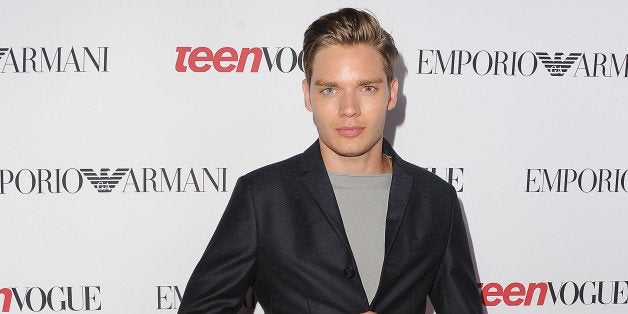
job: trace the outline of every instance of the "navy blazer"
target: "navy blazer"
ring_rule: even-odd
[[[385,241],[385,255],[378,289],[372,303],[368,303],[344,228],[332,187],[325,168],[317,141],[303,153],[286,160],[258,169],[242,177],[237,181],[230,200],[218,226],[188,283],[178,313],[236,313],[243,303],[247,289],[251,286],[258,301],[266,313],[316,313],[325,314],[344,313],[355,314],[371,310],[380,314],[399,313],[424,313],[428,294],[437,313],[482,313],[482,307],[458,200],[454,188],[430,172],[402,160],[384,140],[384,153],[392,157],[393,171],[386,222]]]

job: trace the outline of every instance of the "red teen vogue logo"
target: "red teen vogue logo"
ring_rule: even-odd
[[[485,306],[498,306],[502,305],[511,306],[533,306],[556,305],[570,306],[575,304],[588,305],[628,304],[628,281],[588,281],[579,283],[571,281],[565,282],[541,282],[525,284],[519,282],[515,282],[504,285],[497,283],[479,283],[482,299]]]
[[[297,69],[303,72],[303,52],[289,47],[278,47],[274,48],[264,47],[251,47],[245,48],[223,47],[216,49],[212,49],[208,47],[190,47],[182,46],[176,48],[177,56],[174,69],[178,72],[206,72],[210,71],[223,72],[250,72],[255,73],[259,72],[262,62],[264,63],[269,72],[278,71],[285,73],[289,73]]]

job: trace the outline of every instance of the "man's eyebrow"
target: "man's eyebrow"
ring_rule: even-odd
[[[337,87],[338,85],[338,83],[336,82],[326,81],[320,80],[318,80],[313,83],[317,86],[333,87]]]
[[[360,86],[374,84],[378,84],[383,82],[384,81],[380,78],[374,78],[370,79],[366,79],[358,80],[356,85]],[[318,80],[314,82],[314,85],[319,86],[332,87],[336,87],[340,85],[337,82],[329,81]]]
[[[378,84],[383,82],[384,81],[380,78],[373,78],[371,79],[359,80],[357,84],[359,86],[374,84]]]

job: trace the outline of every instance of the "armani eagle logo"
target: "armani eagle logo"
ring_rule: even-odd
[[[0,48],[0,61],[4,55],[9,51],[9,48]]]
[[[107,193],[112,191],[116,186],[122,178],[129,170],[129,168],[118,168],[109,176],[110,168],[101,168],[99,176],[93,169],[80,169],[81,172],[100,193]]]
[[[563,76],[571,67],[584,53],[569,53],[569,55],[563,59],[564,53],[558,52],[555,53],[553,58],[549,56],[549,54],[545,52],[536,52],[536,54],[541,61],[549,72],[551,76]]]

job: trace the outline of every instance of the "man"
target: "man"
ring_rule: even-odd
[[[428,294],[438,313],[481,313],[481,305],[458,200],[453,188],[429,172],[402,160],[382,137],[386,113],[396,105],[398,82],[392,71],[398,53],[391,37],[369,13],[352,9],[343,9],[319,18],[304,33],[304,65],[306,77],[302,84],[306,108],[313,113],[319,139],[303,153],[286,160],[254,171],[240,178],[218,227],[187,285],[179,313],[235,313],[241,306],[248,287],[252,286],[257,299],[266,313],[424,313]]]

